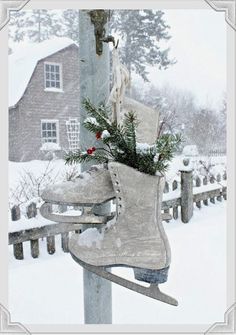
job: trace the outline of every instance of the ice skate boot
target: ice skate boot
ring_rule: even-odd
[[[87,171],[80,174],[75,180],[62,182],[49,187],[42,192],[42,198],[45,202],[40,209],[41,214],[47,219],[58,222],[71,222],[79,223],[80,221],[77,216],[72,216],[68,217],[65,215],[58,215],[52,212],[52,204],[83,207],[88,212],[92,212],[92,208],[97,205],[104,203],[115,198],[115,192],[112,183],[109,171],[102,166],[93,166]],[[98,219],[91,214],[89,217],[87,214],[87,223],[93,223],[93,218],[97,223]],[[107,216],[101,217],[101,223],[107,222]]]
[[[160,176],[153,176],[142,173],[128,166],[115,162],[110,162],[108,166],[116,196],[117,204],[117,219],[115,224],[109,224],[99,232],[96,228],[87,229],[83,234],[73,234],[69,242],[69,249],[73,258],[85,268],[105,278],[130,289],[153,298],[173,305],[177,305],[177,301],[161,292],[158,287],[158,283],[166,281],[168,269],[170,262],[170,249],[168,241],[162,225],[161,212],[162,195],[164,184],[164,177]],[[149,282],[151,287],[144,287],[108,272],[105,268],[116,266],[126,266],[134,268],[136,279]]]

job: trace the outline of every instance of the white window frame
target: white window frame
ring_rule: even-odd
[[[55,119],[42,119],[41,122],[41,141],[42,145],[45,143],[56,143],[59,147],[59,120]],[[44,141],[42,125],[44,123],[55,123],[56,125],[56,142],[48,142]]]
[[[75,117],[70,117],[69,120],[66,121],[66,127],[67,135],[69,146],[69,150],[72,151],[79,149],[79,139],[80,127],[79,129],[80,124],[79,119]],[[77,129],[77,131],[72,130],[71,127],[73,122],[74,122]]]
[[[62,65],[61,63],[49,62],[44,62],[44,91],[49,92],[63,92],[63,86],[62,69]],[[60,88],[52,87],[46,87],[46,81],[52,81],[47,79],[46,78],[46,65],[50,65],[59,66],[59,70],[60,80],[59,79],[60,84]]]

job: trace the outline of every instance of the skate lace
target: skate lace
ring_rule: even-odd
[[[121,195],[121,190],[120,185],[121,185],[119,180],[117,171],[115,171],[113,165],[111,168],[111,177],[113,181],[113,185],[115,190],[116,195],[117,211],[117,213],[118,217],[123,211],[123,206],[124,208],[123,201]]]

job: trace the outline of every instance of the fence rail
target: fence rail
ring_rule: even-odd
[[[172,214],[173,219],[178,219],[180,210],[181,216],[182,223],[188,223],[193,214],[193,209],[194,203],[199,210],[203,205],[208,207],[209,201],[213,204],[227,199],[227,188],[224,183],[227,178],[226,173],[220,175],[201,178],[198,176],[193,177],[192,171],[181,171],[181,182],[175,180],[171,183],[166,182],[164,190],[164,199],[162,205],[163,220],[169,221],[171,217],[167,214]],[[61,247],[64,252],[68,252],[69,232],[75,232],[79,233],[82,227],[81,222],[88,222],[92,215],[88,211],[84,211],[77,223],[75,223],[75,217],[71,218],[71,222],[68,216],[64,222],[56,223],[40,227],[25,229],[9,233],[9,245],[13,245],[13,251],[15,258],[20,260],[24,258],[24,253],[23,242],[30,241],[31,254],[33,258],[39,257],[39,238],[46,238],[47,246],[47,253],[54,254],[56,250],[55,243],[55,235],[61,235]],[[28,218],[36,217],[37,213],[36,205],[32,202],[27,208],[26,212]],[[13,206],[12,211],[12,220],[18,221],[21,215],[19,206]],[[94,226],[101,225],[106,221],[104,216],[93,216],[96,222],[93,220]],[[62,212],[66,212],[67,206],[63,204]],[[63,214],[60,219],[63,221]]]

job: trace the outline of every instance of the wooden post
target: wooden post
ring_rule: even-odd
[[[107,44],[101,42],[101,38],[100,33],[108,36],[107,29],[107,24],[103,25],[107,20],[108,12],[104,10],[79,10],[79,50],[80,76],[79,75],[80,98],[81,104],[78,113],[80,116],[80,147],[85,149],[88,145],[97,147],[96,138],[83,127],[83,122],[87,117],[87,113],[82,104],[83,98],[88,98],[96,105],[107,101],[109,95],[110,81],[109,48]],[[86,270],[83,271],[84,283],[84,316],[85,324],[108,324],[112,323],[112,311],[111,282],[108,281]],[[87,170],[92,164],[86,163],[81,165],[81,171]],[[99,214],[99,207],[95,214]],[[83,229],[89,228],[88,224]]]
[[[199,176],[197,176],[196,179],[196,187],[200,187],[201,185],[201,180]],[[201,201],[197,201],[196,204],[197,208],[199,208],[200,210],[201,206]]]
[[[22,260],[24,259],[23,248],[23,243],[16,243],[18,244],[13,244],[13,249],[14,257],[18,260]]]
[[[183,223],[188,223],[190,220],[193,214],[193,179],[192,170],[182,170],[181,173],[181,219]]]
[[[67,253],[68,251],[69,253],[69,246],[68,248],[69,238],[69,234],[67,231],[66,233],[62,233],[61,236],[61,242],[62,250]]]
[[[203,185],[207,185],[208,183],[207,177],[206,175],[203,179]],[[208,199],[204,199],[206,200],[203,200],[203,204],[206,206],[208,206]]]
[[[55,253],[55,236],[48,236],[46,237],[47,243],[47,250],[50,255],[51,255]]]
[[[33,258],[38,258],[39,256],[39,240],[37,239],[35,240],[30,240],[31,250],[31,254]]]

